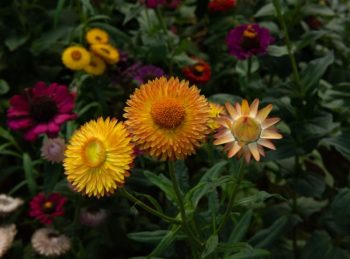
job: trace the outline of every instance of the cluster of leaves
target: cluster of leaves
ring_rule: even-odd
[[[274,113],[284,121],[278,126],[285,138],[277,142],[277,151],[268,152],[262,162],[250,164],[247,168],[246,179],[240,184],[230,221],[220,234],[216,234],[215,225],[221,221],[231,191],[228,186],[235,180],[238,164],[235,159],[226,160],[224,154],[208,141],[196,155],[185,161],[177,161],[175,170],[184,200],[187,215],[201,226],[200,234],[205,242],[201,258],[258,258],[266,256],[273,258],[350,258],[350,180],[348,174],[350,166],[350,39],[350,4],[346,1],[290,1],[240,0],[234,10],[219,14],[207,12],[207,1],[184,0],[177,9],[148,9],[142,4],[124,0],[37,1],[3,0],[0,7],[0,88],[1,101],[0,160],[2,167],[0,182],[2,191],[28,200],[40,191],[64,193],[70,201],[65,209],[66,215],[57,222],[73,239],[74,248],[66,258],[124,258],[141,255],[190,258],[190,253],[184,233],[177,224],[169,228],[168,224],[148,214],[118,195],[98,200],[88,199],[70,191],[64,178],[62,167],[52,165],[40,157],[41,139],[34,143],[26,143],[18,133],[7,130],[5,117],[9,97],[40,80],[64,83],[79,90],[75,110],[79,119],[67,124],[61,133],[68,139],[77,127],[84,122],[101,115],[121,118],[125,101],[136,87],[132,80],[125,80],[117,67],[112,67],[104,76],[96,77],[69,71],[62,66],[60,58],[63,49],[74,42],[82,42],[86,28],[97,27],[106,30],[118,48],[137,61],[160,66],[169,74],[182,77],[181,67],[193,63],[192,56],[202,57],[211,64],[213,78],[206,84],[201,86],[202,92],[212,101],[223,104],[227,101],[234,102],[244,98],[251,100],[259,97],[263,103],[274,103]],[[156,209],[167,214],[177,213],[176,197],[164,164],[147,157],[139,157],[125,188],[132,187],[136,196]],[[255,21],[270,30],[275,39],[267,54],[240,62],[228,54],[225,39],[228,30],[237,25]],[[30,235],[40,224],[28,218],[27,205],[14,217],[19,229],[14,247],[8,255],[12,258],[36,258],[30,246]],[[110,217],[102,227],[88,230],[77,223],[76,215],[83,206],[96,206],[108,209]],[[311,28],[310,19],[317,19],[319,28]],[[282,8],[276,10],[276,1]]]

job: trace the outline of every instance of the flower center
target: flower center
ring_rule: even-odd
[[[185,110],[183,106],[177,99],[171,98],[165,98],[167,99],[160,100],[156,102],[152,105],[151,111],[151,115],[154,121],[158,126],[163,127],[168,129],[172,129],[177,127],[184,121],[185,115]]]
[[[83,153],[84,159],[88,166],[93,167],[97,167],[99,166],[105,161],[106,157],[106,151],[104,146],[102,142],[95,138],[88,141],[88,143],[84,146],[83,151]]]
[[[56,238],[60,237],[59,236],[59,234],[57,233],[48,233],[48,235],[47,235],[49,239]]]
[[[243,33],[243,37],[241,41],[241,46],[243,49],[248,51],[252,49],[258,49],[260,46],[260,41],[258,35],[258,34],[252,25],[248,25],[244,32]]]
[[[192,70],[195,75],[197,76],[201,76],[203,74],[204,70],[204,66],[200,64],[193,66],[193,70]]]
[[[110,51],[107,49],[102,47],[101,50],[102,51],[108,55],[110,55]]]
[[[80,60],[82,56],[80,51],[76,50],[71,52],[71,57],[74,61],[78,61]]]
[[[49,201],[46,201],[43,205],[43,210],[45,214],[49,214],[53,212],[54,205],[53,202]]]
[[[31,114],[37,122],[47,122],[49,121],[57,114],[58,110],[56,103],[49,97],[47,96],[37,96],[32,99],[30,103],[30,112]]]
[[[258,123],[252,118],[247,116],[243,116],[233,123],[232,131],[234,135],[239,141],[244,142],[253,142],[257,140],[260,137],[261,129]]]

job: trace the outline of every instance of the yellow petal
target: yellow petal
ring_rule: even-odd
[[[256,118],[259,122],[263,122],[267,117],[269,113],[270,113],[272,109],[272,105],[270,104],[268,105],[259,111]]]
[[[247,164],[250,162],[251,158],[251,153],[249,149],[245,146],[244,147],[242,151],[243,152],[243,156]]]
[[[226,102],[225,105],[226,108],[230,116],[234,119],[236,119],[239,115],[235,109],[230,103]]]
[[[282,137],[282,135],[273,130],[266,129],[264,130],[263,130],[261,134],[261,138],[266,139],[281,139]]]
[[[224,134],[217,139],[213,142],[215,146],[216,145],[219,145],[235,141],[235,139],[231,132],[230,131],[226,131],[225,134]]]
[[[233,147],[229,150],[228,154],[228,158],[230,158],[234,156],[240,149],[241,151],[241,147],[236,141],[233,145]]]
[[[254,142],[249,144],[248,143],[248,147],[253,156],[256,161],[259,161],[260,159],[260,155],[256,142]]]
[[[273,118],[269,118],[265,119],[262,123],[262,129],[265,129],[270,127],[280,121],[280,118],[274,117]]]
[[[258,111],[259,101],[258,99],[255,99],[252,103],[250,107],[250,113],[249,115],[254,118],[256,117]]]
[[[250,110],[248,102],[245,98],[242,102],[242,115],[245,116],[249,115]]]

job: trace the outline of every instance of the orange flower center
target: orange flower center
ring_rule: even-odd
[[[112,54],[111,53],[109,50],[103,47],[102,46],[101,51],[102,51],[108,55]]]
[[[163,127],[168,129],[172,129],[177,127],[184,121],[185,115],[185,110],[183,106],[180,102],[180,101],[174,98],[165,98],[167,99],[160,100],[156,102],[152,105],[151,112],[152,117],[154,121],[158,126]]]
[[[253,25],[248,25],[244,32],[243,31],[243,36],[247,38],[255,38],[257,37],[257,33],[253,27],[251,26]]]
[[[53,203],[51,201],[47,201],[43,204],[43,208],[46,209],[51,209],[53,207]]]
[[[244,30],[242,39],[241,44],[242,48],[246,50],[256,49],[259,48],[260,44],[260,40],[256,31],[253,27],[252,25],[248,25],[246,29]]]
[[[84,160],[88,166],[93,167],[97,167],[99,166],[105,161],[106,157],[106,152],[105,148],[103,144],[99,139],[93,138],[87,142],[83,148],[83,156]]]
[[[75,61],[76,61],[80,60],[82,56],[80,51],[76,50],[75,50],[71,52],[71,58]]]
[[[253,142],[257,140],[260,137],[261,129],[258,123],[252,118],[247,116],[243,116],[234,122],[232,129],[232,131],[234,135],[239,141],[244,142]]]

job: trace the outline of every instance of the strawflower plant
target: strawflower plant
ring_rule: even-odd
[[[349,122],[350,34],[348,30],[350,7],[347,1],[267,1],[235,0],[185,1],[176,0],[100,1],[18,1],[2,0],[0,8],[0,78],[0,162],[2,168],[0,178],[0,257],[12,259],[61,258],[224,258],[348,259],[350,251],[350,187],[348,174],[350,166]]]

